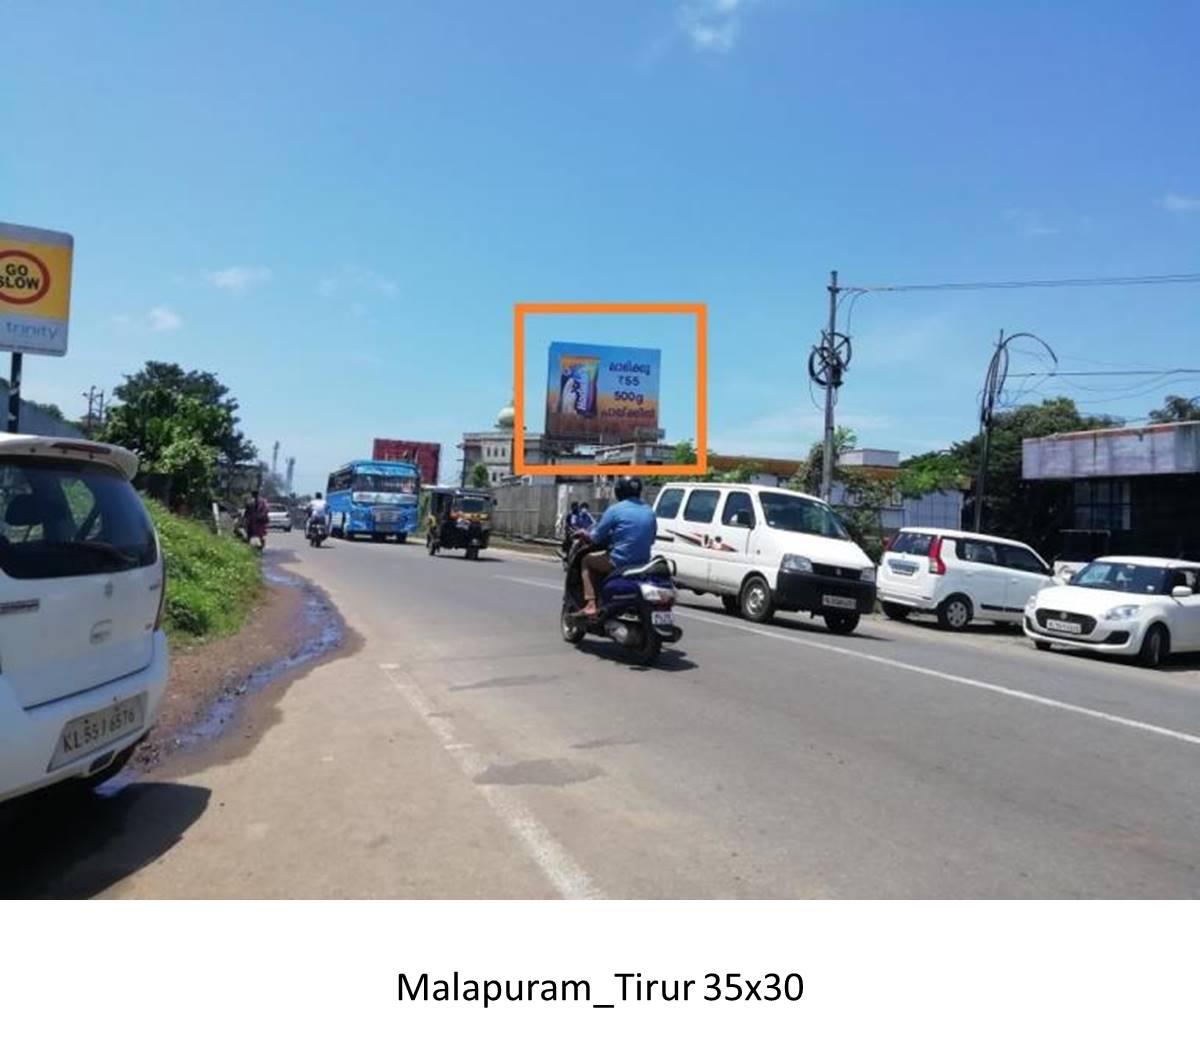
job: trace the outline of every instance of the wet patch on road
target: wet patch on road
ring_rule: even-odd
[[[505,765],[493,764],[475,777],[474,783],[484,785],[538,785],[558,787],[588,781],[603,774],[604,770],[592,764],[562,759],[535,759]]]
[[[231,679],[200,713],[172,729],[152,731],[147,751],[140,752],[133,765],[98,789],[101,795],[112,795],[144,773],[171,761],[173,774],[182,775],[202,768],[211,762],[202,751],[214,746],[223,760],[237,757],[251,750],[264,732],[280,718],[276,703],[292,682],[322,661],[357,651],[362,640],[350,630],[325,593],[315,585],[269,563],[264,569],[265,582],[299,596],[298,603],[288,621],[295,624],[295,634],[283,656]],[[222,652],[222,642],[216,642],[204,650]],[[241,735],[236,740],[229,737],[235,732]]]

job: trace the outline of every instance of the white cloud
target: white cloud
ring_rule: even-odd
[[[1009,209],[1003,214],[1006,221],[1013,225],[1020,235],[1026,237],[1040,237],[1058,235],[1061,229],[1047,223],[1040,214],[1034,211],[1019,209]]]
[[[271,280],[272,271],[265,266],[251,267],[234,265],[223,269],[206,273],[203,278],[211,285],[235,295],[242,295],[255,285]]]
[[[736,46],[741,30],[742,17],[752,0],[680,0],[677,11],[679,27],[695,51],[715,53],[728,53]]]
[[[1200,212],[1200,197],[1183,195],[1173,192],[1169,192],[1159,199],[1159,203],[1166,211],[1180,213]]]
[[[169,332],[177,330],[183,325],[183,321],[177,313],[166,305],[159,305],[149,310],[145,317],[145,321],[150,330],[154,332]]]
[[[336,273],[324,276],[317,282],[317,292],[321,297],[329,298],[338,295],[356,296],[360,297],[368,295],[395,298],[399,293],[399,285],[388,277],[368,268],[359,266],[344,266]]]

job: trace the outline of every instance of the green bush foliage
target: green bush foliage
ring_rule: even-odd
[[[167,572],[167,596],[165,626],[169,636],[175,641],[226,636],[240,629],[252,605],[262,591],[262,577],[257,554],[247,545],[234,537],[214,535],[205,523],[175,515],[153,500],[146,501],[159,534]]]

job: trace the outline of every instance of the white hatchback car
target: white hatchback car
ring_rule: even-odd
[[[962,631],[976,618],[1019,626],[1029,596],[1052,583],[1052,569],[1031,547],[1018,541],[959,530],[924,528],[903,528],[889,543],[880,562],[877,583],[878,596],[884,613],[891,619],[903,619],[912,612],[933,612],[944,629]]]
[[[1068,585],[1050,587],[1031,597],[1025,609],[1025,632],[1042,651],[1056,644],[1088,649],[1102,653],[1138,657],[1145,666],[1158,666],[1174,651],[1200,651],[1200,563],[1140,556],[1113,556],[1096,559],[1074,575]]]
[[[54,783],[80,779],[92,786],[118,773],[155,720],[167,681],[168,651],[161,625],[165,591],[164,569],[156,533],[145,506],[129,484],[139,463],[129,450],[92,442],[0,433],[0,802]]]

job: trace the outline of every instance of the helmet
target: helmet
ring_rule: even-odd
[[[619,501],[632,498],[640,498],[642,493],[642,483],[640,479],[636,477],[621,476],[616,480],[615,491],[615,498]]]
[[[314,494],[314,499],[318,500],[322,499],[322,493],[319,491]]]

